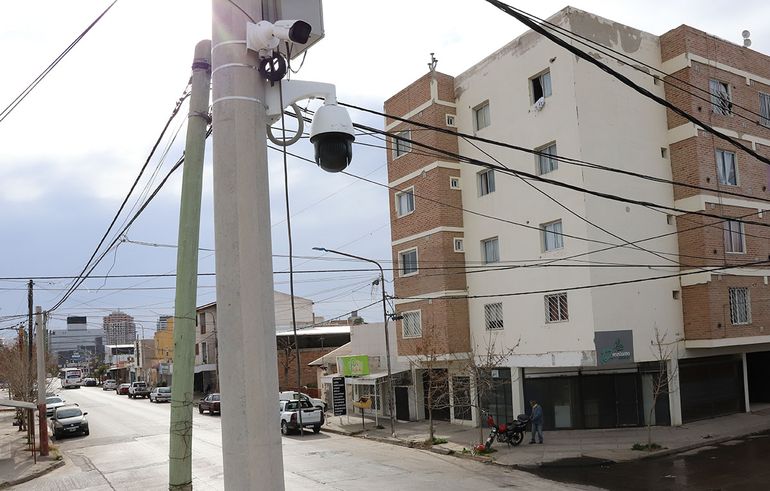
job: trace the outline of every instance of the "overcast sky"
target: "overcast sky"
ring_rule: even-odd
[[[193,49],[198,40],[211,37],[210,1],[170,0],[121,0],[0,126],[0,277],[71,276],[79,273],[107,227],[188,80]],[[381,111],[383,101],[426,72],[431,51],[435,53],[439,71],[455,76],[523,32],[523,25],[482,0],[390,0],[386,2],[330,0],[324,1],[325,38],[311,49],[296,79],[335,83],[339,100]],[[357,263],[304,259],[318,254],[312,246],[335,248],[390,263],[390,235],[386,190],[343,175],[328,175],[304,161],[289,159],[292,218],[296,270],[367,267]],[[0,108],[6,107],[110,2],[105,0],[43,1],[4,3],[0,20],[0,43],[4,66],[0,80]],[[657,35],[685,23],[739,44],[743,29],[752,31],[753,50],[770,53],[770,3],[750,0],[738,4],[726,1],[622,1],[574,0],[571,5]],[[53,314],[52,327],[61,328],[67,315],[87,315],[92,326],[100,325],[102,316],[117,308],[135,316],[149,336],[158,315],[173,313],[173,278],[135,279],[90,280]],[[315,314],[331,318],[368,304],[380,297],[371,287],[375,272],[296,275],[296,294],[315,300]],[[170,246],[177,242],[180,171],[127,233],[128,240]],[[174,273],[176,251],[172,248],[124,242],[107,255],[94,274],[137,274]],[[269,153],[274,255],[287,254],[282,163],[279,154]],[[184,144],[184,116],[176,119],[160,150],[170,147],[164,160],[158,152],[138,190],[149,183],[154,187],[180,155]],[[0,329],[19,322],[6,317],[26,312],[25,280],[0,280]],[[386,183],[384,150],[356,145],[350,172]],[[214,248],[210,143],[204,185],[201,248]],[[34,304],[50,308],[68,286],[68,280],[36,280]],[[514,5],[544,18],[567,5],[559,0],[510,2]],[[214,277],[202,276],[199,281],[198,305],[215,300]],[[213,251],[201,250],[199,272],[214,273]],[[353,111],[353,121],[382,128],[382,119]],[[289,150],[312,159],[312,147],[302,141]],[[376,306],[361,312],[369,322],[380,321],[381,310]],[[275,275],[276,289],[288,292],[287,275]],[[286,261],[278,257],[274,268],[285,269]],[[379,141],[359,137],[359,141],[382,145]]]

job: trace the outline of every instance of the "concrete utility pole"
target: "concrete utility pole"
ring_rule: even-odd
[[[169,490],[192,490],[192,420],[195,347],[198,258],[201,201],[206,131],[209,120],[208,114],[211,70],[211,42],[205,39],[196,45],[193,66],[192,84],[184,164],[179,226],[174,327],[174,343],[172,391],[170,421]]]
[[[40,442],[40,456],[48,456],[49,451],[47,427],[46,422],[46,377],[45,362],[46,342],[46,326],[44,322],[41,306],[36,306],[36,321],[37,325],[36,330],[36,351],[37,367],[38,407]]]
[[[28,286],[28,358],[25,373],[25,383],[29,383],[31,386],[25,388],[31,396],[32,392],[32,382],[31,378],[32,370],[33,335],[33,281],[29,279]]]
[[[236,2],[243,12],[229,0],[213,0],[213,96],[214,204],[216,231],[217,334],[220,352],[223,462],[225,488],[235,490],[260,489],[279,491],[285,489],[281,438],[276,419],[278,388],[277,358],[273,294],[271,233],[266,139],[265,84],[255,68],[259,63],[257,52],[247,51],[245,44],[247,21],[257,22],[263,19],[262,0],[240,0]]]
[[[388,318],[386,302],[386,297],[384,273],[383,269],[379,262],[374,260],[334,250],[318,247],[312,249],[339,255],[376,264],[380,271],[380,280],[382,295],[383,316],[384,320],[385,343],[387,363],[388,387],[388,407],[390,418],[391,434],[392,438],[396,436],[395,429],[395,416],[393,408],[394,396],[392,385],[392,376],[390,351],[388,329]]]

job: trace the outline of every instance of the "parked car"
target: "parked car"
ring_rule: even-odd
[[[62,406],[55,409],[50,422],[51,431],[54,438],[59,439],[66,435],[78,434],[89,435],[89,429],[88,422],[86,418],[87,412],[83,412],[78,406]]]
[[[291,400],[289,401],[279,401],[279,405],[281,432],[283,435],[287,435],[292,431],[300,429],[299,414],[301,410],[302,427],[312,427],[314,433],[318,433],[324,421],[324,414],[322,408],[314,407],[308,400]]]
[[[327,409],[327,403],[321,399],[315,398],[303,393],[292,391],[284,391],[279,393],[279,401],[302,400],[308,401],[312,406],[320,408],[325,412]]]
[[[129,398],[135,398],[139,397],[146,398],[150,395],[150,390],[146,383],[142,381],[131,382],[128,393]]]
[[[208,410],[210,414],[219,413],[221,414],[220,405],[220,393],[212,393],[200,400],[198,406],[200,415],[201,414]]]
[[[128,395],[131,384],[127,383],[124,383],[119,385],[116,389],[116,393],[119,395]]]
[[[46,398],[46,416],[52,416],[56,408],[66,405],[66,401],[58,396],[51,396]]]
[[[150,402],[156,402],[154,403],[163,402],[171,402],[171,387],[156,387],[152,389],[149,395]]]
[[[117,382],[113,379],[109,379],[104,381],[102,388],[104,390],[116,390],[117,386]]]
[[[87,386],[97,386],[97,380],[93,378],[84,378],[83,381],[82,385]]]

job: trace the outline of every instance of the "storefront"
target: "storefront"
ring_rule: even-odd
[[[682,416],[683,422],[687,422],[745,411],[744,387],[742,354],[723,356],[685,359],[679,361],[679,375],[681,391]]]

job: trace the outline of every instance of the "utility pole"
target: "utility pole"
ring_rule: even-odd
[[[169,490],[192,490],[192,414],[194,371],[195,322],[197,291],[198,256],[203,168],[207,124],[210,120],[208,114],[211,71],[211,42],[205,39],[196,45],[192,69],[193,73],[183,175],[178,241],[174,333],[174,376],[172,382],[172,390],[170,420]]]
[[[33,281],[30,279],[28,283],[28,344],[27,363],[25,373],[25,385],[29,384],[25,389],[31,400],[32,396],[32,367],[33,339]]]
[[[38,390],[37,401],[39,421],[40,443],[40,456],[48,456],[49,451],[47,427],[46,422],[46,376],[45,363],[46,341],[46,327],[41,307],[37,305],[36,310],[36,347],[37,369],[37,386]]]
[[[259,65],[258,53],[245,49],[247,21],[258,22],[263,19],[262,3],[273,5],[272,0],[238,0],[237,5],[227,0],[213,0],[213,149],[217,303],[217,335],[219,339],[222,401],[222,439],[225,488],[234,490],[259,489],[281,491],[285,488],[281,437],[276,428],[276,407],[278,391],[277,357],[273,299],[271,231],[266,139],[265,84],[255,68]]]

